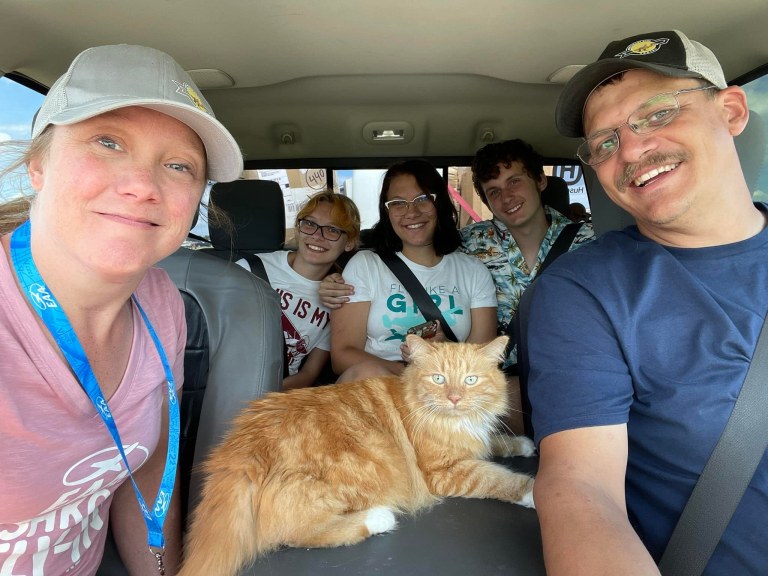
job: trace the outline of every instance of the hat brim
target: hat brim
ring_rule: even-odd
[[[592,63],[581,70],[568,82],[559,97],[556,109],[556,127],[562,135],[570,137],[583,137],[583,111],[588,98],[596,87],[609,78],[622,72],[634,69],[647,69],[669,77],[682,77],[701,78],[700,74],[684,69],[618,58],[611,58]]]
[[[238,179],[242,175],[243,169],[242,153],[237,143],[226,128],[216,119],[203,111],[199,111],[185,104],[175,104],[161,99],[140,99],[128,100],[124,98],[119,100],[103,99],[91,102],[87,105],[65,110],[50,118],[49,123],[56,125],[71,125],[117,109],[135,106],[152,109],[174,118],[185,124],[197,134],[205,146],[207,161],[207,170],[209,179],[221,182],[227,182]],[[33,131],[33,137],[38,136]],[[35,132],[42,131],[42,127]]]

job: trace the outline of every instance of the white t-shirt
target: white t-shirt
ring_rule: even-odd
[[[289,374],[293,375],[297,373],[305,357],[315,348],[330,351],[330,311],[321,304],[318,293],[320,282],[308,279],[296,272],[288,263],[288,250],[256,255],[263,261],[271,286],[279,293],[282,312],[282,329],[287,348]]]
[[[4,251],[0,249],[0,444],[0,574],[47,576],[95,574],[101,560],[109,517],[109,509],[114,491],[128,478],[125,467],[109,432],[81,387],[42,330],[18,288]],[[156,348],[138,311],[133,307],[133,344],[122,382],[108,402],[133,472],[137,471],[155,450],[161,430],[161,409],[166,390],[165,375]],[[183,303],[176,287],[162,269],[150,269],[135,292],[159,337],[171,365],[178,389],[182,383],[186,328]],[[150,508],[157,493],[143,493]]]
[[[351,302],[366,301],[372,303],[368,319],[365,351],[387,360],[401,360],[400,344],[404,341],[408,328],[425,322],[425,318],[415,305],[413,299],[397,278],[374,251],[362,250],[350,259],[343,272],[345,282],[355,287],[355,294],[350,297]],[[399,252],[397,254],[411,270],[438,307],[459,341],[465,341],[471,330],[471,308],[497,307],[494,282],[487,268],[475,258],[457,251],[447,255],[434,267],[426,267],[410,261]]]

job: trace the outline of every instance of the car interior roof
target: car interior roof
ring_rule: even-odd
[[[288,165],[301,159],[356,159],[419,156],[430,157],[468,157],[488,139],[524,138],[549,158],[574,158],[574,141],[556,134],[553,113],[562,84],[547,79],[562,67],[583,65],[593,61],[610,40],[646,31],[679,28],[717,53],[728,79],[734,79],[768,62],[768,44],[764,40],[768,14],[763,0],[733,0],[728,3],[653,0],[618,4],[602,0],[513,3],[503,0],[481,2],[433,0],[337,0],[325,3],[308,0],[249,2],[238,0],[166,2],[140,0],[124,3],[83,0],[3,0],[0,28],[0,73],[21,75],[47,87],[63,72],[76,54],[90,45],[132,43],[154,46],[171,54],[195,77],[219,117],[240,143],[248,165],[272,162]],[[370,122],[406,122],[414,132],[409,142],[371,144],[364,136],[364,127]]]

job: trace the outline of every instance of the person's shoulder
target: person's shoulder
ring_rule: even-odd
[[[380,267],[384,265],[379,255],[375,251],[366,249],[364,250],[360,250],[351,257],[343,269],[345,273],[349,270],[353,270],[363,268]]]
[[[277,266],[283,266],[287,264],[287,257],[290,252],[285,250],[277,250],[279,251],[261,253],[253,254],[262,260],[266,264],[273,264]]]
[[[465,244],[474,240],[488,236],[487,235],[487,231],[493,228],[493,222],[490,220],[484,220],[468,224],[459,230],[462,240]]]
[[[166,270],[157,266],[149,268],[138,288],[137,291],[142,290],[167,289],[171,287],[176,290],[176,287]]]
[[[580,222],[581,225],[578,230],[571,245],[571,249],[581,246],[587,243],[593,242],[596,238],[593,225],[587,222]]]
[[[629,227],[623,230],[607,231],[599,236],[586,239],[578,246],[572,245],[571,250],[562,255],[553,262],[552,266],[553,270],[565,271],[584,276],[594,275],[597,270],[603,271],[611,269],[617,270],[628,265],[632,267],[637,267],[638,253],[643,251],[642,246],[646,244],[656,245],[638,233],[634,227]]]
[[[447,258],[452,261],[458,266],[464,269],[469,269],[478,271],[478,273],[483,273],[479,271],[487,271],[486,266],[479,260],[475,257],[461,251],[457,250],[445,256]]]
[[[468,235],[475,231],[480,231],[485,230],[493,226],[492,220],[482,220],[465,225],[464,227],[460,229],[460,233],[464,236],[464,235]]]
[[[173,301],[177,301],[181,302],[181,297],[178,289],[176,285],[165,270],[156,266],[149,269],[137,288],[135,293],[140,302],[143,307],[152,307]]]

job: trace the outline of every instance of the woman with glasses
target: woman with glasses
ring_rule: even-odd
[[[283,389],[307,387],[315,384],[329,359],[330,341],[330,311],[321,304],[318,294],[319,282],[329,273],[341,255],[355,248],[360,232],[360,215],[353,201],[345,196],[326,190],[311,197],[297,215],[295,227],[298,231],[296,251],[281,251],[256,255],[263,261],[271,286],[280,294],[283,333],[286,344],[287,370],[283,382]]]
[[[425,318],[402,283],[381,259],[380,254],[393,253],[410,269],[435,303],[459,341],[487,342],[496,336],[496,296],[492,278],[485,266],[474,258],[457,251],[462,242],[457,227],[457,214],[449,195],[446,183],[433,166],[424,160],[410,160],[392,166],[384,176],[379,202],[379,221],[372,230],[374,251],[362,250],[352,257],[344,270],[344,281],[356,288],[347,303],[332,312],[332,342],[331,353],[334,371],[340,375],[339,382],[378,375],[399,374],[408,360],[408,351],[404,341],[408,329],[425,322]],[[442,329],[433,338],[445,339]]]

